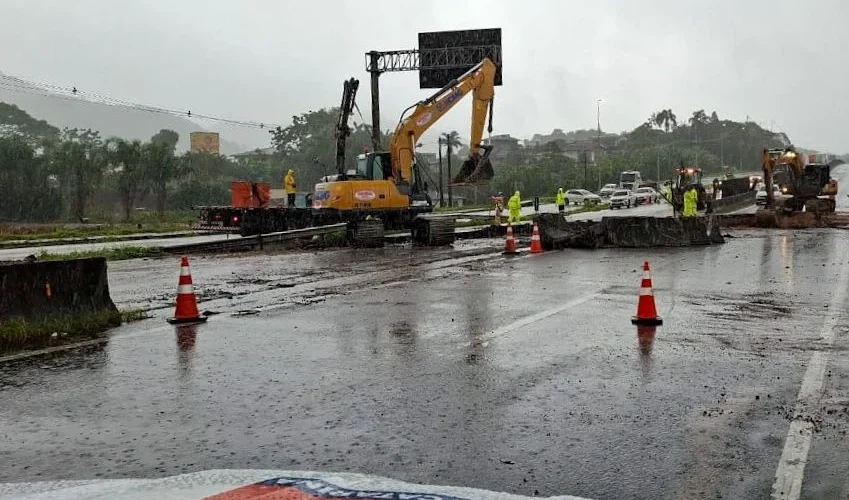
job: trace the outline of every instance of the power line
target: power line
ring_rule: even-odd
[[[182,110],[142,104],[116,98],[104,94],[79,89],[75,86],[65,87],[47,83],[31,81],[16,77],[0,74],[0,87],[14,92],[27,93],[52,98],[74,101],[81,101],[130,110],[211,121],[246,127],[264,129],[273,129],[282,125],[271,123],[255,121],[241,120],[201,113],[195,113],[190,110]]]

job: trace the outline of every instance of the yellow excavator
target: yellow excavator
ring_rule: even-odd
[[[830,177],[830,165],[815,163],[805,164],[801,154],[798,153],[791,146],[781,149],[763,149],[762,162],[763,177],[767,196],[766,209],[779,208],[786,212],[806,211],[818,213],[825,212],[834,212],[836,207],[835,197],[838,191],[837,181]],[[778,201],[774,198],[773,184],[777,185],[782,196]]]
[[[484,60],[425,100],[406,109],[392,137],[389,152],[370,152],[357,156],[356,170],[344,171],[344,162],[337,162],[338,174],[316,184],[312,200],[314,217],[322,221],[354,221],[380,217],[387,227],[410,227],[418,216],[432,211],[432,202],[427,192],[427,187],[415,162],[415,149],[423,134],[470,92],[473,98],[471,127],[470,154],[453,183],[479,183],[493,178],[493,169],[488,158],[491,146],[481,144],[485,124],[489,115],[489,131],[492,131],[492,108],[496,66],[489,58]]]

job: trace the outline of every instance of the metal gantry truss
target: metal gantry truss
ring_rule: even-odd
[[[378,52],[374,51],[365,54],[366,70],[371,73],[381,73],[385,72],[469,68],[479,63],[485,58],[490,57],[496,65],[500,65],[501,59],[501,47],[497,45],[482,45],[480,46],[450,47],[445,48],[420,50],[416,49]]]
[[[372,140],[375,151],[380,150],[379,75],[386,72],[419,71],[430,72],[435,75],[435,80],[450,80],[451,74],[463,69],[470,69],[488,56],[499,68],[502,60],[500,43],[491,45],[477,45],[439,48],[435,49],[417,49],[386,51],[373,51],[365,53],[366,69],[371,76],[372,120]]]

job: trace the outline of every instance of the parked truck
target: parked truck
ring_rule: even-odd
[[[295,206],[286,206],[284,197],[275,195],[279,190],[272,189],[269,182],[231,181],[230,186],[231,201],[227,206],[203,206],[195,207],[200,213],[192,229],[207,231],[239,233],[244,236],[309,227],[312,223],[309,193],[302,193],[296,196]]]
[[[619,188],[625,189],[633,191],[642,186],[642,180],[640,171],[624,171],[620,173],[619,180]]]

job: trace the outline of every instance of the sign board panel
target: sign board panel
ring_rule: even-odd
[[[220,154],[219,134],[215,132],[192,132],[190,135],[190,151],[193,153],[201,153]]]
[[[501,34],[501,28],[490,29],[449,31],[418,33],[420,65],[419,76],[420,88],[443,88],[452,80],[458,78],[485,58],[490,58],[498,67],[495,79],[495,85],[502,85]]]

